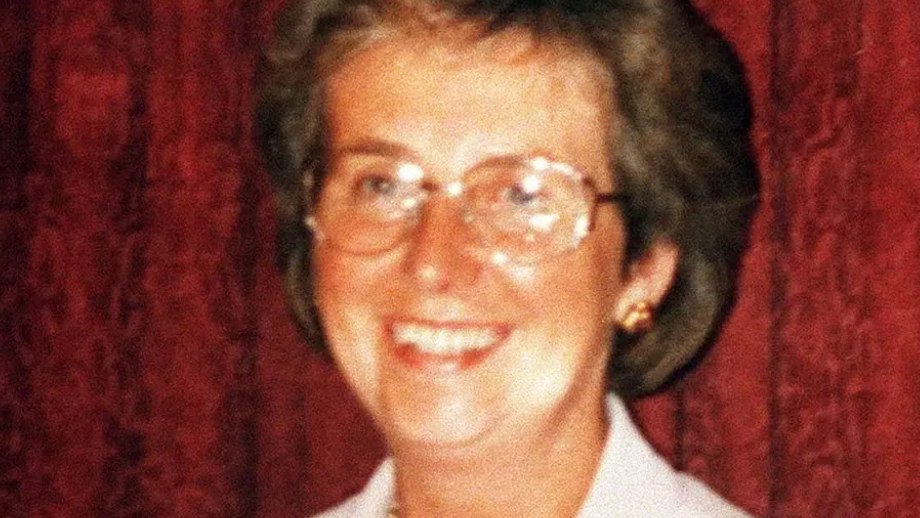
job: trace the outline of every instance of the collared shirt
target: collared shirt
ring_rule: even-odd
[[[749,518],[749,515],[724,500],[710,489],[689,475],[676,471],[652,449],[631,420],[625,405],[618,397],[611,395],[607,399],[607,408],[610,425],[598,471],[577,518]],[[395,481],[395,469],[391,459],[386,459],[377,469],[363,490],[340,505],[314,518],[385,518],[393,496]]]

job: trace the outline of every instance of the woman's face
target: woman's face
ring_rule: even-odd
[[[358,256],[320,238],[314,248],[316,303],[336,364],[393,447],[402,444],[460,445],[512,437],[573,416],[601,416],[611,326],[622,291],[624,232],[622,219],[611,206],[598,206],[594,228],[577,249],[532,265],[484,261],[467,253],[472,236],[455,199],[437,195],[427,200],[418,228],[393,250]],[[397,35],[377,42],[350,58],[327,83],[328,169],[324,188],[352,174],[359,163],[408,157],[424,171],[426,182],[441,187],[459,179],[474,166],[501,156],[544,156],[579,168],[605,193],[615,187],[609,171],[607,145],[610,115],[600,74],[590,62],[550,45],[535,51],[521,34],[507,34],[473,45],[448,47]],[[438,353],[438,344],[452,343],[464,352]]]

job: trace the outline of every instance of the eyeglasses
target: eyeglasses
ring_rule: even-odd
[[[308,226],[320,237],[341,250],[358,255],[373,255],[394,249],[411,236],[422,220],[425,203],[438,191],[443,191],[446,197],[459,200],[464,222],[476,237],[464,245],[477,254],[501,262],[532,264],[577,248],[593,227],[594,214],[598,204],[624,202],[628,198],[622,193],[598,193],[590,179],[572,166],[540,157],[524,159],[499,157],[482,163],[467,172],[462,180],[439,186],[426,182],[423,169],[416,164],[392,159],[370,160],[368,164],[335,174],[326,179],[314,211],[307,219]]]

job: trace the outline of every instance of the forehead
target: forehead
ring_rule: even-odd
[[[433,65],[445,75],[461,76],[485,72],[490,73],[506,72],[529,77],[529,82],[534,83],[541,80],[562,90],[607,102],[611,99],[612,80],[607,70],[593,54],[581,46],[558,37],[540,37],[525,28],[513,27],[495,33],[483,35],[477,25],[455,24],[410,33],[390,25],[384,25],[366,32],[363,45],[339,58],[337,65],[327,68],[331,73],[326,82],[327,90],[341,90],[342,83],[357,80],[372,80],[393,83],[407,79],[407,75]],[[418,29],[418,25],[409,26]]]
[[[376,40],[349,56],[326,82],[327,139],[332,152],[359,139],[377,139],[397,142],[433,160],[465,167],[489,154],[542,154],[589,170],[605,164],[610,115],[610,83],[596,59],[561,42],[538,41],[524,30],[511,30],[475,40],[462,27],[450,31],[410,36],[396,31]]]

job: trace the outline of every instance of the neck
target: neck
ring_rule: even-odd
[[[393,450],[397,473],[397,495],[400,518],[443,517],[483,518],[517,516],[531,516],[571,518],[576,515],[591,487],[605,443],[607,428],[603,397],[580,415],[559,416],[542,425],[507,438],[486,444],[468,445],[458,449],[441,449],[429,446],[423,447],[402,446]]]

